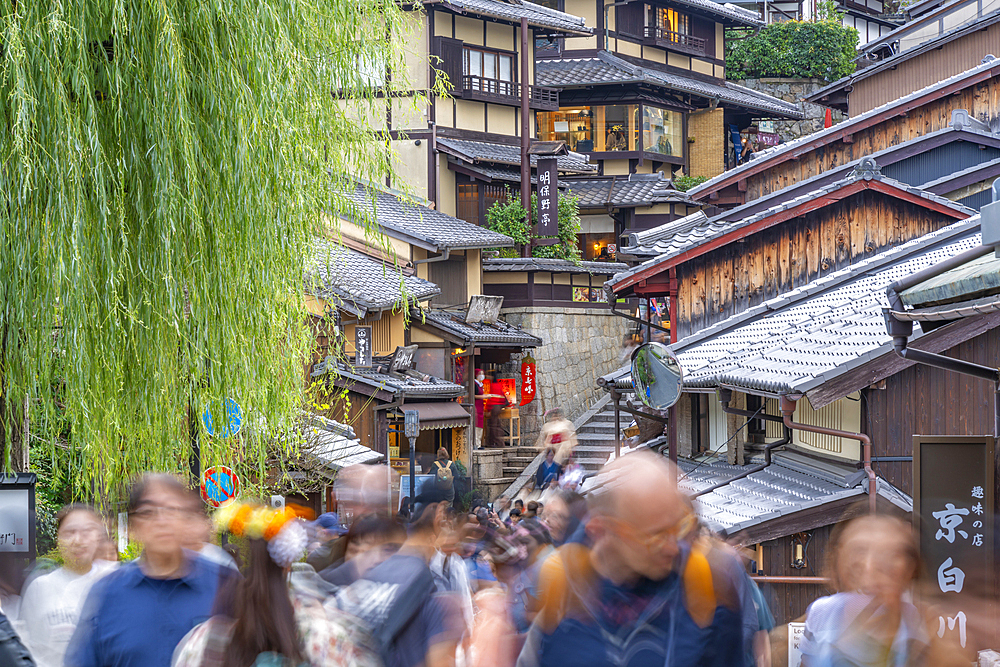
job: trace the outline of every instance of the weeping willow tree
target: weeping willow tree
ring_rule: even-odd
[[[130,477],[143,469],[186,471],[193,438],[206,405],[218,417],[228,397],[243,407],[244,435],[272,436],[201,440],[204,465],[221,460],[263,472],[270,444],[294,442],[275,435],[302,405],[303,363],[310,342],[302,303],[303,261],[327,211],[352,207],[339,193],[351,177],[379,182],[394,166],[377,114],[355,114],[407,87],[400,41],[385,36],[406,34],[410,20],[395,0],[8,0],[0,4],[0,194],[4,216],[0,230],[0,426],[6,470],[28,414],[43,436],[31,446],[56,448],[49,453],[85,494],[113,500]]]

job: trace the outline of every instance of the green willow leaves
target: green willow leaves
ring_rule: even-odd
[[[408,87],[400,37],[411,29],[408,14],[391,0],[16,0],[0,4],[0,209],[0,425],[14,424],[27,401],[34,426],[61,460],[82,461],[73,472],[82,495],[116,498],[128,476],[145,469],[186,470],[191,441],[206,405],[219,415],[224,397],[234,397],[243,408],[245,433],[270,433],[290,423],[303,402],[303,365],[310,342],[302,301],[303,263],[313,238],[331,223],[323,211],[353,210],[337,193],[345,184],[341,174],[378,183],[394,167],[379,102]],[[265,438],[202,439],[205,465],[220,460],[264,475]],[[13,428],[5,429],[6,466]],[[67,424],[68,438],[54,437]]]

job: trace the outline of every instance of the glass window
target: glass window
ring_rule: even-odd
[[[498,78],[503,81],[507,81],[512,82],[513,80],[512,71],[513,73],[512,64],[512,57],[508,55],[500,55],[499,60],[499,65],[500,65]]]
[[[538,136],[544,140],[565,140],[570,150],[581,152],[602,152],[639,151],[639,105],[610,105],[572,108],[563,108],[556,112],[541,112],[537,114]]]
[[[665,31],[686,35],[690,34],[689,16],[672,9],[659,7],[654,9],[654,20],[656,26]]]
[[[661,109],[645,105],[643,109],[643,151],[678,157],[683,157],[682,133],[683,127],[682,115],[677,112]]]
[[[497,79],[497,55],[493,53],[484,53],[483,56],[484,63],[483,70],[483,77],[491,79]]]
[[[466,47],[463,49],[464,55],[464,74],[487,79],[510,82],[514,82],[514,70],[512,56],[491,51]],[[510,87],[497,87],[493,85],[485,86],[491,90],[495,88],[504,93],[510,94]]]

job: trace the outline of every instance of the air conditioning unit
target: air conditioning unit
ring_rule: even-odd
[[[271,508],[276,509],[285,509],[285,497],[278,495],[271,495],[270,498],[270,504]]]

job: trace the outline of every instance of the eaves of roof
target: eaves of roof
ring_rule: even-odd
[[[455,343],[466,346],[478,346],[486,348],[533,348],[542,346],[543,342],[540,338],[500,321],[497,326],[483,325],[466,325],[450,321],[450,313],[446,315],[438,312],[415,308],[410,311],[412,326],[430,330]]]
[[[410,385],[405,380],[397,379],[382,373],[370,375],[349,371],[341,367],[334,371],[337,382],[341,382],[345,379],[367,385],[377,390],[385,391],[398,396],[436,396],[446,398],[459,396],[464,393],[465,388],[447,381],[436,383],[422,382],[418,384]]]
[[[804,98],[804,101],[821,104],[822,98],[881,72],[898,67],[901,63],[928,52],[939,49],[945,45],[971,33],[980,31],[1000,21],[1000,9],[944,33],[918,46],[899,53],[853,73],[817,90]],[[866,51],[878,44],[895,39],[892,34],[902,29],[912,29],[912,24],[907,24],[875,41],[864,46]]]
[[[705,224],[717,229],[697,240],[638,265],[606,282],[606,288],[617,294],[668,269],[705,254],[715,249],[791,219],[822,208],[867,189],[919,205],[957,219],[967,218],[975,214],[974,210],[894,180],[882,177],[869,180],[851,175],[824,188],[780,203],[737,222],[727,221],[723,214],[709,220]],[[687,218],[674,222],[683,223]]]
[[[607,275],[611,275],[628,268],[628,264],[612,262],[600,262],[584,261],[577,263],[567,260],[539,258],[491,258],[482,261],[483,272],[541,272]]]
[[[770,168],[782,162],[798,158],[822,146],[838,140],[849,139],[853,134],[897,116],[901,116],[930,102],[960,91],[1000,74],[1000,60],[993,59],[967,71],[948,78],[823,130],[757,153],[752,160],[727,171],[688,191],[692,197],[703,200],[711,194]]]
[[[516,23],[523,17],[527,19],[530,28],[552,31],[556,34],[563,34],[573,36],[588,36],[593,34],[594,29],[587,26],[583,18],[533,3],[521,0],[506,2],[499,0],[430,0],[424,5],[439,5],[459,14],[471,14]]]

